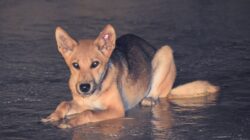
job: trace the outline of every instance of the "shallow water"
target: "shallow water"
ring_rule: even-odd
[[[234,0],[206,1],[192,0],[188,1],[182,0],[157,0],[141,1],[127,0],[126,2],[121,0],[111,1],[71,0],[73,1],[47,0],[36,1],[30,0],[0,0],[0,7],[0,115],[0,139],[9,140],[19,140],[34,139],[38,140],[63,139],[169,139],[243,139],[250,139],[250,84],[250,2],[246,0]],[[222,87],[218,98],[212,97],[197,99],[173,101],[161,100],[160,104],[152,108],[138,107],[128,111],[125,118],[89,124],[70,130],[61,130],[51,125],[44,125],[39,122],[40,118],[48,115],[62,100],[70,100],[70,95],[67,84],[69,72],[62,58],[57,51],[54,36],[54,28],[59,25],[66,29],[71,35],[77,38],[84,38],[95,37],[104,25],[109,23],[113,24],[119,36],[126,33],[135,33],[156,46],[170,44],[174,50],[178,74],[175,85],[198,79],[205,79]]]

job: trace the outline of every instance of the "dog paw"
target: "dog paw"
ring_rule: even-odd
[[[49,118],[43,118],[40,120],[42,123],[46,123],[50,122],[50,119]]]
[[[42,118],[40,121],[43,123],[51,123],[59,121],[61,119],[58,117],[56,117],[52,115],[49,116],[45,118]]]
[[[72,128],[72,126],[66,123],[62,123],[58,125],[58,128],[65,129]]]
[[[58,120],[54,118],[49,116],[50,117],[42,118],[40,121],[43,123],[49,123],[58,121]]]
[[[151,97],[147,97],[145,98],[141,101],[141,105],[144,106],[153,106],[157,104],[157,100]]]

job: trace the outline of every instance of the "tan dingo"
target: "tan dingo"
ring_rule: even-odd
[[[140,103],[145,106],[151,106],[155,104],[158,98],[167,98],[171,99],[180,98],[188,98],[204,96],[217,92],[219,88],[206,81],[195,81],[172,89],[176,76],[176,69],[173,57],[172,49],[168,46],[163,46],[158,49],[148,43],[144,40],[134,35],[128,34],[116,39],[116,34],[114,29],[111,25],[107,25],[100,33],[96,39],[89,39],[76,41],[59,26],[56,30],[56,39],[58,48],[70,70],[71,74],[69,81],[69,85],[73,99],[70,101],[61,102],[53,113],[41,121],[46,122],[53,122],[63,120],[59,125],[60,128],[69,128],[90,122],[94,122],[121,117],[125,116],[125,111],[132,108],[136,105]]]

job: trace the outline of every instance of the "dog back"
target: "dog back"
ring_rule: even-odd
[[[122,36],[116,40],[116,47],[111,57],[111,61],[117,66],[115,67],[119,67],[119,78],[117,78],[121,81],[118,81],[120,88],[120,93],[122,94],[126,110],[127,109],[129,109],[138,103],[145,95],[146,94],[149,87],[151,76],[151,62],[156,51],[154,47],[144,40],[136,36],[131,34],[127,34]],[[127,73],[127,76],[124,76],[124,73]]]

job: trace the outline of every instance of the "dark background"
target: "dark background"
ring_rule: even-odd
[[[22,140],[31,139],[41,140],[70,139],[190,139],[250,139],[250,84],[250,1],[246,0],[173,0],[150,0],[146,1],[140,0],[105,0],[99,0],[95,1],[89,0],[0,0],[0,139]],[[61,26],[76,38],[91,38],[96,37],[103,27],[108,23],[112,24],[116,29],[118,36],[127,33],[134,33],[156,46],[167,44],[173,47],[178,72],[177,76],[176,85],[199,79],[208,80],[221,87],[221,91],[217,99],[211,98],[171,102],[164,100],[154,108],[144,108],[138,107],[128,112],[126,118],[85,125],[81,127],[69,130],[62,130],[50,125],[44,125],[39,122],[40,118],[47,116],[56,106],[61,101],[71,99],[67,84],[69,72],[61,56],[57,51],[54,36],[55,26]]]

